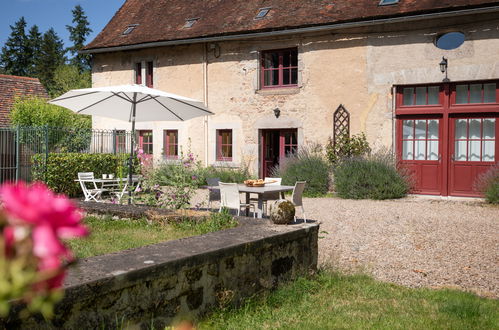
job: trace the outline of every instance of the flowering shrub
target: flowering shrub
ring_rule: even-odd
[[[478,179],[476,185],[479,191],[483,192],[484,195],[487,202],[493,204],[499,204],[499,163],[494,164],[488,171],[482,174]]]
[[[67,266],[74,261],[74,257],[70,250],[65,246],[62,240],[75,237],[87,236],[88,232],[87,228],[81,224],[82,214],[65,196],[56,195],[40,182],[29,186],[23,183],[16,184],[5,184],[0,187],[0,199],[2,203],[0,214],[0,271],[0,314],[6,316],[9,312],[11,300],[20,298],[26,301],[30,311],[41,312],[44,316],[49,317],[53,315],[53,304],[62,297],[59,289],[62,285]]]
[[[180,209],[189,206],[191,198],[197,187],[197,176],[192,172],[198,165],[193,154],[190,152],[186,154],[181,153],[177,162],[173,164],[161,164],[155,169],[148,173],[145,185],[145,194],[142,195],[141,200],[144,204],[174,209]]]

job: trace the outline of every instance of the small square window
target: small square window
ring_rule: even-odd
[[[134,30],[139,24],[130,24],[132,25],[128,25],[126,29],[122,32],[122,35],[126,35],[125,36],[133,32]]]
[[[396,4],[400,1],[398,0],[381,0],[379,4],[380,6],[391,5]]]
[[[269,8],[260,8],[255,18],[255,19],[259,20],[257,19],[262,19],[270,12],[271,8],[272,7],[267,7]]]
[[[296,48],[293,49],[288,49],[262,52],[261,61],[261,87],[264,88],[287,87],[298,86],[298,52]]]
[[[191,19],[187,19],[183,27],[184,28],[189,28],[193,27],[195,23],[200,19],[198,18],[189,18]]]
[[[164,153],[167,159],[177,159],[178,157],[178,130],[165,130],[164,133]]]

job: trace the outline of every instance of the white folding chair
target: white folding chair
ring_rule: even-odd
[[[221,200],[219,212],[221,212],[223,208],[232,209],[237,210],[238,217],[240,214],[241,207],[253,209],[253,217],[256,218],[256,210],[254,204],[241,203],[240,198],[240,194],[237,183],[227,183],[219,182]]]
[[[103,189],[98,188],[94,180],[94,173],[92,172],[79,172],[78,175],[78,180],[82,189],[85,199],[84,201],[89,201],[93,200],[96,202],[100,202],[101,194],[102,196]],[[93,188],[89,188],[87,187],[87,183],[94,187]]]
[[[304,222],[306,223],[307,221],[303,204],[302,198],[304,189],[305,189],[306,181],[297,181],[293,190],[292,197],[292,201],[295,206],[300,206],[303,214]],[[296,214],[294,218],[294,219],[296,223]]]

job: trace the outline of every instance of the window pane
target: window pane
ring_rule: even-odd
[[[466,161],[467,143],[466,141],[456,141],[455,144],[455,160],[458,161]]]
[[[495,159],[495,141],[483,141],[482,161],[488,162],[489,161],[494,161]]]
[[[431,139],[438,139],[439,137],[439,125],[438,120],[429,120],[428,123],[428,138]]]
[[[403,123],[403,139],[412,139],[414,138],[413,133],[414,124],[414,120],[404,120]]]
[[[495,83],[491,83],[489,84],[484,84],[484,103],[495,103],[496,101],[496,85]]]
[[[295,133],[291,133],[291,143],[296,145],[297,143],[297,134]]]
[[[415,141],[415,159],[418,160],[425,160],[426,150],[426,141],[424,140],[417,140],[419,141]]]
[[[413,150],[413,141],[403,141],[403,145],[402,158],[404,160],[412,160],[414,159]]]
[[[290,65],[290,53],[291,52],[287,51],[283,53],[283,67],[289,67]]]
[[[438,160],[439,147],[438,141],[428,141],[428,150],[427,159],[430,160]]]
[[[283,85],[289,85],[290,83],[290,69],[284,69],[283,72]]]
[[[278,68],[279,64],[279,57],[277,53],[267,53],[265,54],[264,55],[264,68],[268,69],[269,68]]]
[[[428,87],[428,104],[430,105],[437,104],[441,103],[439,101],[439,93],[440,89],[439,86],[430,86],[432,87]]]
[[[292,69],[291,70],[291,84],[296,85],[298,82],[298,69],[296,68]]]
[[[232,157],[232,146],[228,145],[224,146],[222,146],[222,156],[225,157],[230,157],[228,158]]]
[[[456,88],[456,104],[464,104],[468,103],[468,85],[457,85]]]
[[[169,156],[173,156],[177,155],[176,150],[176,146],[174,145],[169,145],[168,150],[168,154]]]
[[[457,140],[466,139],[467,137],[467,120],[465,119],[459,119],[455,121],[455,139]]]
[[[469,138],[472,139],[480,139],[481,137],[480,127],[481,125],[481,119],[470,119],[469,126]]]
[[[483,138],[486,139],[495,139],[495,118],[485,118],[487,119],[483,119]]]
[[[296,50],[292,50],[294,51],[291,51],[291,65],[294,66],[298,66],[298,52]]]
[[[403,105],[413,105],[413,100],[414,88],[404,88],[403,91]]]
[[[265,71],[264,72],[264,85],[267,86],[271,86],[278,85],[279,81],[278,80],[278,70],[267,70]]]
[[[416,120],[415,122],[416,127],[415,134],[416,135],[415,138],[418,139],[426,139],[426,120]]]
[[[480,84],[473,84],[471,85],[470,86],[470,103],[482,103],[482,94],[481,96],[482,89],[482,85]]]
[[[427,104],[426,99],[426,87],[417,87],[416,90],[416,105],[425,105]]]
[[[481,145],[480,141],[469,141],[469,148],[468,161],[480,161],[480,149]]]

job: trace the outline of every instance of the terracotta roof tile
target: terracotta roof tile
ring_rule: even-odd
[[[379,0],[263,0],[127,0],[103,30],[85,49],[90,49],[139,44],[151,42],[256,32],[267,31],[362,20],[392,17],[423,13],[447,11],[474,7],[498,5],[499,1],[481,0],[401,0],[397,5],[379,6]],[[259,8],[272,7],[270,11],[263,19],[255,20]],[[200,18],[191,28],[183,28],[188,18]],[[121,34],[130,24],[138,24],[134,31],[125,36]]]
[[[48,97],[46,90],[37,78],[24,77],[7,75],[0,75],[0,127],[4,127],[9,126],[9,113],[16,98],[22,96],[36,96],[46,98]]]

